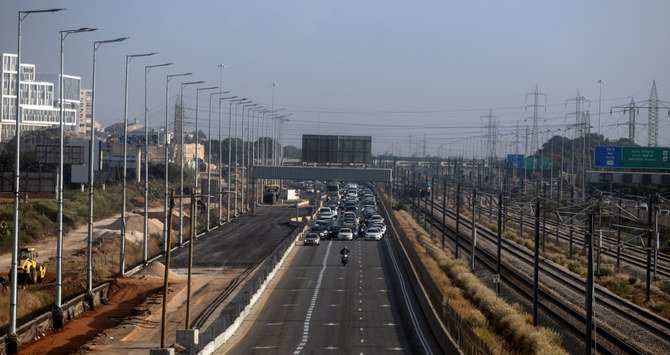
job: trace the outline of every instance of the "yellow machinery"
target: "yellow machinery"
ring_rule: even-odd
[[[17,280],[28,281],[35,284],[43,281],[47,271],[45,265],[40,265],[37,261],[38,254],[35,248],[29,247],[19,249],[19,258],[17,268]]]

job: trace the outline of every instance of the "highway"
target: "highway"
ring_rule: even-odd
[[[289,354],[320,354],[329,352],[358,354],[407,353],[439,353],[436,343],[423,318],[403,271],[404,291],[398,289],[399,300],[394,296],[392,279],[400,280],[397,272],[402,270],[397,253],[390,257],[391,240],[385,239],[381,241],[323,241],[320,246],[298,246],[294,251],[295,255],[276,286],[270,292],[260,311],[240,337],[235,338],[218,352],[232,354]],[[351,251],[349,264],[341,266],[339,252],[345,246]],[[412,315],[404,320],[399,307],[412,307]],[[415,345],[408,339],[418,339]]]

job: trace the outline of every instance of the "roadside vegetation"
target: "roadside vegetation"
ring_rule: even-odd
[[[410,240],[413,248],[419,256],[422,263],[441,292],[447,305],[457,314],[458,318],[478,336],[493,354],[510,354],[514,353],[531,354],[568,354],[560,345],[560,335],[543,327],[533,327],[531,317],[516,304],[510,305],[500,298],[469,271],[468,267],[462,259],[455,259],[449,250],[442,250],[437,237],[429,234],[406,212],[397,208],[394,213],[404,232]]]

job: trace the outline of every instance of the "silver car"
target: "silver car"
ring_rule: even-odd
[[[320,238],[319,234],[315,233],[309,233],[309,234],[304,240],[304,245],[314,245],[318,246],[320,243]]]

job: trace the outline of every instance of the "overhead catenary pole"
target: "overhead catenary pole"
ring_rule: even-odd
[[[534,218],[535,229],[534,232],[534,260],[533,283],[533,299],[532,310],[533,326],[538,326],[538,290],[539,286],[538,282],[539,278],[539,255],[540,233],[540,201],[538,197],[536,200]]]
[[[167,326],[167,307],[168,303],[167,301],[169,281],[169,277],[171,253],[171,235],[172,227],[167,232],[168,234],[166,239],[167,241],[165,257],[163,295],[162,301],[161,318],[161,342],[160,346],[163,350],[165,347],[165,338]],[[168,222],[171,226],[172,218],[172,212],[174,208],[174,189],[172,189],[169,198],[169,209]]]
[[[51,13],[66,10],[62,8],[53,8],[55,9],[20,11],[18,13],[17,30],[17,55],[15,67],[17,77],[15,81],[15,105],[14,109],[15,131],[15,151],[14,178],[13,224],[12,229],[12,252],[11,265],[9,275],[11,280],[9,306],[9,316],[7,338],[6,337],[7,352],[15,355],[18,351],[18,337],[16,332],[17,310],[17,273],[19,234],[20,180],[20,128],[22,119],[21,114],[21,92],[20,87],[21,43],[21,24],[23,20],[33,13]]]
[[[473,273],[475,270],[476,249],[477,239],[477,231],[476,218],[477,196],[477,189],[474,187],[472,197],[472,209],[471,224],[472,238],[471,243],[472,247],[471,252],[471,266],[470,268]]]
[[[59,161],[57,193],[58,208],[57,217],[58,224],[57,239],[57,249],[56,282],[53,315],[53,325],[55,329],[59,329],[63,327],[62,297],[62,270],[63,248],[63,198],[64,176],[64,130],[65,126],[64,107],[64,91],[63,87],[65,83],[64,76],[64,42],[68,35],[95,31],[95,28],[85,28],[60,31],[60,64],[59,87]],[[17,74],[17,80],[20,80],[20,70]],[[72,124],[77,121],[72,116]]]
[[[98,49],[102,44],[120,42],[129,38],[127,37],[121,37],[111,40],[95,41],[93,44],[93,61],[91,99],[91,115],[90,128],[89,157],[88,164],[89,164],[88,189],[88,199],[89,215],[87,235],[87,275],[85,300],[89,308],[93,310],[95,305],[94,302],[94,296],[92,291],[93,285],[93,228],[94,216],[93,212],[94,200],[94,184],[95,180],[94,176],[95,164],[95,119],[96,75],[96,54]]]
[[[148,113],[149,111],[147,102],[148,98],[147,92],[148,88],[148,74],[152,68],[162,67],[171,65],[174,63],[165,63],[161,64],[145,66],[144,85],[144,154],[143,152],[144,160],[144,201],[143,236],[143,264],[146,265],[148,261],[148,238],[149,234],[148,223],[148,206],[149,194],[148,153],[148,143],[149,139],[148,130],[149,122]]]
[[[163,237],[164,252],[168,252],[168,229],[173,227],[168,221],[169,185],[169,146],[168,141],[169,133],[168,135],[169,117],[168,115],[169,111],[169,83],[172,78],[176,77],[193,75],[190,73],[181,73],[179,74],[175,74],[167,75],[166,79],[165,102],[165,111],[164,154],[164,177],[165,175],[164,184],[164,214]],[[173,132],[173,137],[176,133],[178,132]]]

